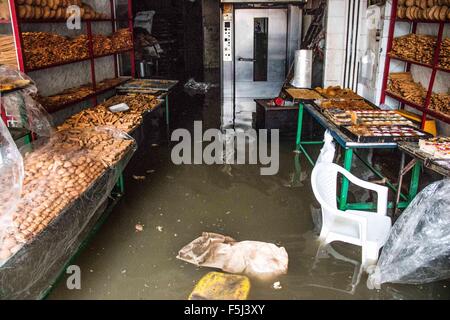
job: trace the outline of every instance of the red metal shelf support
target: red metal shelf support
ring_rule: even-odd
[[[413,20],[397,19],[397,12],[398,0],[393,0],[392,4],[388,35],[388,39],[382,86],[380,104],[385,104],[386,96],[390,96],[400,102],[401,106],[408,105],[422,112],[422,127],[423,129],[428,115],[450,124],[450,117],[430,109],[430,107],[436,75],[438,71],[446,72],[450,72],[450,71],[439,66],[439,62],[440,54],[446,22],[439,21]],[[389,55],[392,51],[396,22],[406,22],[411,23],[411,33],[417,33],[417,23],[428,23],[439,24],[439,27],[436,46],[433,58],[433,65],[427,65],[419,62],[411,61],[405,59],[392,57]],[[433,69],[429,81],[426,98],[423,105],[417,105],[406,100],[394,94],[388,92],[387,88],[390,70],[391,61],[395,59],[406,63],[406,71],[410,72],[412,64]]]

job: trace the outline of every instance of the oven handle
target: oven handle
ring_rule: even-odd
[[[256,59],[250,58],[244,58],[240,57],[239,56],[238,61],[245,62],[256,62]]]

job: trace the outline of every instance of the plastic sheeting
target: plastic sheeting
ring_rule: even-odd
[[[379,288],[384,283],[420,284],[432,282],[450,277],[450,196],[450,179],[433,183],[420,192],[398,219],[391,230],[389,238],[383,249],[377,264],[370,272],[367,284],[370,289]]]
[[[246,241],[238,242],[230,237],[214,233],[208,233],[204,232],[201,236],[190,243],[180,250],[177,258],[184,261],[194,264],[198,266],[209,267],[222,269],[223,271],[238,274],[244,274],[250,277],[265,280],[271,280],[279,276],[287,273],[288,265],[288,255],[285,249],[269,243],[254,241]]]
[[[34,99],[37,95],[38,90],[32,79],[25,74],[21,72],[6,66],[0,66],[0,76],[3,78],[7,78],[13,80],[29,80],[30,84],[26,88],[9,93],[1,96],[1,103],[7,115],[17,122],[13,127],[23,127],[43,137],[49,137],[53,131],[51,123],[51,117],[43,107]]]
[[[4,238],[6,228],[12,224],[12,214],[15,210],[20,199],[21,192],[24,173],[23,163],[23,159],[10,134],[5,124],[0,119],[0,243],[2,243]],[[2,254],[0,251],[0,261]]]
[[[24,150],[25,177],[22,196],[17,210],[13,215],[13,225],[6,230],[7,234],[0,244],[0,250],[3,254],[3,259],[0,259],[0,299],[32,299],[41,298],[49,285],[76,249],[98,216],[99,209],[107,200],[122,170],[136,149],[136,142],[125,133],[111,128],[92,128],[76,135],[72,132],[60,132],[47,139],[38,140]],[[105,152],[106,148],[112,152]]]
[[[333,140],[333,138],[329,130],[326,130],[324,136],[324,145],[321,150],[317,161],[316,164],[323,163],[333,163],[334,158],[336,149]]]

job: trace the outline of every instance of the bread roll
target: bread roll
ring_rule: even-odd
[[[19,5],[18,8],[18,12],[19,18],[23,18],[22,19],[26,17],[26,12],[27,14],[26,7],[23,5]]]

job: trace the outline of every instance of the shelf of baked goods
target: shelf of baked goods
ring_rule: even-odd
[[[398,21],[418,22],[425,23],[445,23],[446,21],[450,21],[450,1],[446,0],[399,0],[395,2],[394,1],[393,5],[397,4],[397,7],[392,9],[396,9],[396,16]]]
[[[19,19],[19,23],[23,23],[23,24],[27,23],[32,24],[40,24],[59,23],[67,23],[67,19],[51,19],[47,20],[27,19]],[[90,22],[127,22],[133,20],[131,19],[126,19],[102,18],[95,18],[91,19],[83,19],[79,20],[83,23]]]
[[[390,58],[412,64],[433,69],[434,68],[440,71],[446,72],[450,72],[450,38],[445,38],[441,43],[439,55],[437,58],[437,66],[434,66],[437,44],[437,37],[427,35],[413,34],[406,35],[394,38],[392,44],[392,48],[389,54]]]
[[[69,38],[52,33],[42,32],[23,32],[22,34],[24,59],[25,63],[25,71],[29,72],[58,66],[75,63],[102,57],[129,52],[133,50],[132,35],[128,28],[123,28],[108,36],[97,34],[92,34],[92,53],[90,49],[91,42],[88,35],[82,34],[74,38]]]
[[[417,23],[421,23],[438,24],[442,24],[449,23],[449,21],[438,21],[432,20],[416,19],[412,20],[408,19],[405,19],[397,18],[396,21],[399,22]]]
[[[93,127],[102,126],[110,126],[122,131],[129,133],[131,132],[142,123],[143,116],[146,112],[150,112],[162,104],[162,102],[157,96],[146,94],[131,94],[129,95],[117,95],[91,108],[85,109],[69,118],[57,128],[58,131],[73,130],[82,130]],[[129,109],[125,112],[112,112],[109,108],[120,104],[125,104]]]
[[[118,78],[106,79],[100,82],[96,83],[96,90],[94,91],[92,84],[88,84],[73,88],[67,89],[55,95],[45,97],[41,96],[38,97],[38,101],[43,105],[47,112],[52,113],[56,112],[68,106],[88,100],[104,93],[126,82],[132,78],[128,77],[120,77]]]
[[[76,14],[76,12],[71,10],[70,6],[77,6],[79,9],[78,13],[83,21],[91,21],[95,20],[100,21],[110,21],[110,16],[107,14],[98,12],[91,6],[79,0],[15,0],[16,8],[15,6],[16,12],[19,22],[57,22],[64,22],[70,17]]]
[[[39,67],[30,68],[26,67],[24,72],[30,72],[61,66],[76,63],[86,61],[92,59],[89,57],[85,58],[83,58],[66,61],[60,62],[55,63]],[[94,55],[94,59],[100,58],[113,55],[126,53],[132,51],[130,50],[134,50],[131,48],[126,49],[120,50],[105,54],[99,55]]]
[[[414,82],[412,75],[408,72],[403,72],[399,73],[390,73],[389,78],[388,87],[386,91],[386,95],[397,100],[402,103],[438,119],[445,122],[450,123],[450,95],[443,93],[432,93],[430,99],[429,105],[426,106],[427,91],[420,83]]]

